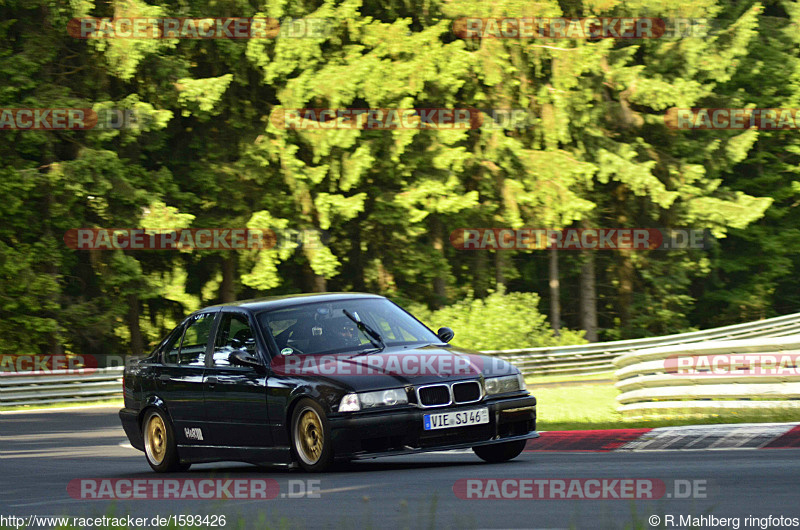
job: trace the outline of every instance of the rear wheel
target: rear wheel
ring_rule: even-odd
[[[327,418],[320,405],[310,399],[304,398],[298,404],[294,410],[292,417],[292,437],[294,453],[300,466],[305,470],[311,472],[321,472],[328,468],[333,460],[332,442],[330,438],[330,430]]]
[[[146,459],[148,463],[155,472],[186,471],[191,465],[187,463],[181,463],[178,456],[174,433],[171,424],[160,411],[153,409],[147,414],[143,423],[143,435]]]
[[[527,441],[525,440],[478,446],[472,448],[476,455],[485,461],[491,463],[498,463],[510,460],[518,456],[523,451]]]

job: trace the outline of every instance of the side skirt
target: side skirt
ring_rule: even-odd
[[[257,465],[278,464],[291,464],[291,451],[289,447],[271,447],[267,448],[261,447],[221,446],[197,445],[184,445],[178,444],[178,450],[181,462],[186,463],[204,463],[224,461],[239,461]]]

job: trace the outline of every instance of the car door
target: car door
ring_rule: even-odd
[[[254,328],[247,312],[232,309],[222,311],[204,381],[204,401],[207,419],[213,445],[232,447],[268,447],[273,444],[268,426],[266,391],[267,371],[253,368],[231,365],[229,355],[236,350],[244,350],[262,360],[269,357],[259,354]]]
[[[206,444],[204,425],[206,421],[203,398],[203,379],[206,363],[206,357],[210,348],[210,340],[216,312],[206,312],[190,317],[184,325],[180,341],[166,344],[163,350],[163,364],[156,378],[157,392],[164,402],[175,428],[175,434],[178,444]]]

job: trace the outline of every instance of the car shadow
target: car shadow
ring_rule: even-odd
[[[528,459],[522,456],[508,462],[496,464],[489,464],[476,458],[474,461],[464,454],[468,459],[448,460],[443,460],[427,457],[411,459],[411,457],[388,457],[386,459],[362,460],[334,463],[325,473],[309,473],[298,467],[292,468],[285,466],[253,466],[249,465],[224,467],[204,468],[199,467],[188,472],[189,476],[193,473],[227,473],[232,474],[265,473],[288,476],[296,475],[313,476],[329,476],[337,473],[350,475],[361,473],[377,473],[391,471],[419,470],[443,468],[469,468],[485,466],[503,466],[512,465]],[[396,461],[400,458],[404,459],[401,461]]]
[[[463,468],[509,466],[530,460],[532,455],[526,453],[508,462],[489,464],[471,456],[467,453],[455,455],[465,458],[446,460],[433,454],[409,456],[398,456],[342,462],[336,462],[324,473],[309,473],[298,467],[290,467],[286,465],[256,465],[233,462],[221,463],[195,464],[189,471],[165,474],[154,473],[145,467],[141,472],[127,474],[125,478],[182,478],[242,476],[250,475],[255,476],[273,475],[277,477],[283,476],[289,478],[293,476],[324,477],[338,474],[349,475],[397,471]]]

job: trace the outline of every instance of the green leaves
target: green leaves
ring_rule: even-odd
[[[56,346],[85,353],[125,349],[135,336],[138,318],[146,340],[154,339],[187,311],[224,298],[315,290],[372,290],[431,307],[456,302],[436,317],[457,328],[456,343],[476,347],[521,347],[556,343],[537,307],[550,301],[547,255],[539,251],[463,252],[448,243],[454,229],[472,227],[651,227],[709,229],[719,238],[712,251],[610,251],[596,254],[597,306],[605,338],[675,332],[727,318],[729,323],[798,306],[797,267],[800,141],[794,131],[674,130],[663,119],[670,107],[795,107],[800,105],[800,38],[793,29],[800,12],[795,4],[739,6],[726,1],[530,3],[518,0],[490,3],[468,0],[371,3],[327,0],[309,4],[272,0],[256,8],[245,2],[153,4],[135,0],[106,4],[77,0],[66,4],[7,2],[0,28],[0,103],[7,108],[92,108],[99,114],[126,109],[139,120],[134,126],[80,131],[2,131],[0,181],[0,298],[12,342],[31,336],[30,347],[44,352]],[[454,17],[624,16],[706,17],[722,30],[706,36],[638,40],[514,39],[459,40],[453,33]],[[317,18],[331,29],[322,37],[247,40],[74,39],[65,32],[67,20],[84,17],[179,17],[239,16]],[[327,234],[302,246],[286,238],[273,248],[220,252],[72,251],[60,242],[66,229],[81,227],[242,227]],[[477,128],[290,128],[278,118],[285,109],[482,109],[486,113],[520,110],[530,118],[521,125],[483,123]],[[583,256],[562,252],[558,254],[564,320],[569,328],[579,326]],[[514,293],[485,295],[506,285]],[[564,329],[561,340],[579,339]]]
[[[331,218],[335,216],[343,220],[349,220],[357,216],[363,210],[366,193],[361,193],[348,197],[343,195],[326,193],[322,192],[317,194],[314,199],[319,221],[319,227],[323,230],[328,230],[331,226]]]
[[[219,104],[222,96],[225,92],[233,79],[233,74],[226,74],[219,77],[198,79],[186,78],[178,79],[175,86],[178,91],[178,102],[184,108],[183,115],[188,116],[194,114],[206,119],[212,116],[220,114],[223,107]]]
[[[555,337],[546,320],[537,310],[540,300],[536,293],[505,293],[502,289],[482,299],[474,299],[471,295],[448,307],[426,314],[423,308],[417,308],[416,314],[434,330],[444,326],[449,327],[455,332],[454,345],[475,350],[494,350],[577,344],[586,343],[582,333],[562,328],[560,337]]]

